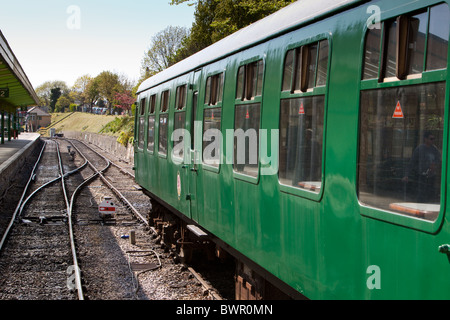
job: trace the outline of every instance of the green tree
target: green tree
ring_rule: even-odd
[[[65,108],[68,108],[72,102],[68,95],[63,95],[59,97],[55,105],[55,111],[58,112],[65,112]]]
[[[110,114],[112,114],[112,101],[113,103],[115,93],[122,90],[123,87],[119,80],[119,75],[115,73],[108,71],[103,71],[96,77],[98,88],[99,96],[107,100],[107,105],[110,109]]]
[[[93,78],[88,75],[83,75],[76,80],[72,88],[72,96],[74,100],[78,100],[81,105],[87,104],[90,101],[88,91],[88,86],[92,79]]]
[[[35,89],[37,95],[39,99],[39,104],[42,106],[53,106],[53,110],[59,96],[52,96],[52,89],[59,88],[59,94],[69,94],[70,90],[67,85],[64,81],[47,81]],[[58,91],[56,89],[55,93],[56,95]]]
[[[90,111],[92,112],[94,103],[99,97],[100,92],[99,91],[99,80],[95,78],[91,78],[87,84],[85,93],[86,97],[86,101],[90,106]]]
[[[171,5],[178,5],[184,3],[196,6],[195,15],[195,20],[192,26],[189,37],[184,41],[183,46],[177,53],[175,60],[177,62],[193,54],[235,32],[275,12],[289,4],[295,2],[295,0],[217,0],[171,0]]]
[[[116,92],[115,96],[114,97],[114,103],[115,107],[121,109],[130,115],[131,107],[135,102],[137,98],[133,97],[132,92],[128,90],[123,91],[125,92]]]
[[[60,97],[61,97],[62,93],[60,88],[58,87],[56,88],[54,88],[50,89],[51,94],[50,95],[50,112],[54,112],[56,105],[57,102]]]
[[[183,40],[187,38],[188,34],[188,30],[186,28],[174,26],[168,26],[167,28],[159,32],[154,36],[152,37],[150,46],[141,62],[141,72],[144,77],[147,77],[155,74],[165,69],[174,64],[174,57],[176,53],[182,46]]]
[[[173,62],[178,62],[186,58],[207,47],[213,43],[213,39],[212,36],[215,30],[213,26],[217,4],[217,1],[198,1],[194,15],[195,16],[195,20],[190,31],[190,35],[183,41],[183,46],[177,52]],[[179,3],[191,0],[182,0],[177,2]],[[173,2],[177,0],[172,0]]]

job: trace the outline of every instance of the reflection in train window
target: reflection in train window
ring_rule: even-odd
[[[144,98],[140,100],[139,110],[138,135],[138,146],[139,150],[144,148],[145,130],[145,123],[144,116],[145,112],[146,98]]]
[[[327,75],[328,70],[329,50],[328,40],[324,40],[299,47],[288,51],[286,55],[283,79],[282,91],[300,92],[305,92],[312,88],[326,85]]]
[[[177,86],[176,95],[176,110],[182,110],[186,105],[186,99],[187,89],[186,91],[187,85],[183,85],[178,87]]]
[[[145,114],[145,110],[146,98],[144,98],[140,100],[139,113],[140,116],[143,116]]]
[[[428,39],[427,60],[426,70],[430,70],[443,69],[447,68],[447,60],[449,31],[450,12],[447,4],[445,3],[430,8],[430,19]]]
[[[165,114],[160,114],[159,123],[159,150],[158,150],[160,155],[166,155],[167,157],[168,136],[168,115],[167,113]]]
[[[173,157],[174,157],[182,159],[184,155],[184,143],[186,118],[186,114],[185,110],[180,112],[176,112],[174,115],[174,126],[173,141],[173,145],[174,147],[178,145],[180,147],[175,149],[173,153]]]
[[[166,91],[164,91],[161,96],[161,102],[160,111],[163,112],[167,112],[169,108],[169,103],[170,91],[168,90]]]
[[[382,22],[382,29],[369,29],[366,36],[363,73],[362,80],[378,78],[380,83],[387,80],[394,81],[400,79],[407,79],[409,75],[416,78],[426,71],[443,69],[447,68],[448,43],[450,28],[448,23],[450,16],[448,5],[444,3],[414,13],[402,15],[392,19]]]
[[[262,96],[262,90],[263,80],[264,64],[262,59],[258,61],[254,62],[241,66],[238,71],[236,98],[244,101],[253,100],[257,96]]]
[[[323,146],[325,113],[325,97],[328,73],[329,51],[329,40],[321,40],[288,51],[285,57],[282,91],[285,98],[281,99],[280,115],[279,160],[279,180],[282,185],[313,192],[319,194],[322,189]]]
[[[156,101],[156,94],[155,94],[150,97],[149,106],[149,114],[153,114],[155,113]]]
[[[280,136],[280,156],[279,179],[281,184],[316,192],[320,192],[322,177],[322,150],[324,119],[324,96],[315,96],[310,97],[291,99],[283,99],[281,105]]]
[[[221,140],[220,142],[221,134],[220,132],[221,128],[221,121],[222,117],[221,113],[221,108],[209,108],[204,110],[203,138],[203,161],[204,163],[215,167],[219,167],[220,162]]]
[[[444,81],[430,84],[361,91],[361,120],[359,158],[359,199],[363,204],[408,215],[412,215],[429,220],[435,220],[440,210],[442,158],[444,135],[444,116],[445,94],[446,87]]]
[[[261,112],[260,107],[260,103],[253,104],[235,105],[235,122],[234,155],[234,160],[233,167],[234,171],[240,173],[251,176],[256,177],[258,176],[259,153],[259,133]]]
[[[358,177],[358,194],[360,202],[365,205],[404,215],[412,216],[431,221],[437,220],[441,207],[441,178],[443,170],[442,161],[442,154],[444,146],[444,114],[446,94],[446,82],[440,82],[446,76],[449,30],[448,21],[450,17],[448,4],[442,4],[399,16],[381,23],[383,32],[369,29],[366,38],[364,64],[362,80],[377,78],[378,81],[367,81],[361,94],[360,107],[360,123]],[[435,70],[425,78],[424,74],[431,70]],[[392,82],[389,86],[381,82]]]
[[[139,123],[138,140],[138,147],[139,149],[143,149],[144,145],[145,129],[145,122],[144,117],[140,117],[139,119]]]
[[[380,58],[380,47],[381,29],[377,28],[368,30],[366,37],[365,54],[363,66],[363,80],[368,79],[377,79],[378,77]]]
[[[206,86],[205,99],[205,104],[209,106],[214,106],[218,104],[218,103],[222,101],[223,88],[224,80],[224,73],[221,73],[216,75],[208,77]]]
[[[154,149],[154,142],[155,136],[154,138],[155,122],[155,116],[154,114],[150,114],[148,120],[148,135],[147,150],[153,153]]]
[[[155,117],[156,101],[156,94],[150,96],[149,105],[148,130],[147,128],[147,150],[151,153],[155,152],[154,151],[155,129],[155,123],[156,115]]]

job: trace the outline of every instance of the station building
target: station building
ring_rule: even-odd
[[[6,140],[10,141],[16,137],[19,131],[19,114],[21,110],[27,111],[27,106],[36,105],[40,102],[28,78],[14,54],[2,32],[0,30],[0,120],[1,133],[0,144],[4,144]]]

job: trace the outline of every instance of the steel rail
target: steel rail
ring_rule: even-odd
[[[24,190],[14,213],[12,217],[9,225],[0,243],[0,252],[15,221],[19,218],[22,213],[25,206],[28,202],[31,199],[40,191],[52,184],[60,180],[61,180],[67,211],[69,213],[70,206],[65,185],[65,178],[81,170],[87,165],[87,161],[84,162],[84,164],[71,171],[64,173],[64,171],[58,143],[56,143],[59,166],[60,176],[44,184],[35,190],[25,199],[24,199],[27,192],[31,183],[34,179],[36,170],[38,165],[39,164],[46,146],[48,142],[44,140],[44,145],[41,150],[40,154],[36,162],[27,184]],[[73,237],[70,237],[71,241],[72,255],[74,259],[75,270],[79,271],[78,265],[76,257],[76,250],[74,253],[74,244]],[[76,274],[77,287],[81,289],[80,273]],[[78,294],[79,298],[83,299],[82,292],[79,291]],[[71,221],[69,221],[69,233],[72,228]]]
[[[77,151],[82,157],[85,161],[85,164],[89,164],[90,167],[96,172],[87,178],[76,188],[71,197],[68,207],[69,234],[71,241],[71,247],[73,259],[76,285],[79,300],[84,300],[83,291],[82,292],[81,273],[76,255],[75,238],[73,228],[72,215],[73,217],[73,210],[75,199],[78,193],[85,185],[96,177],[100,173],[84,155],[70,140],[69,142]],[[106,170],[109,166],[109,162],[108,161],[106,167],[102,170]]]
[[[127,171],[115,163],[111,161],[111,164],[117,168],[124,174],[128,175],[134,179],[135,179],[135,175]],[[98,153],[98,152],[94,150],[91,147],[91,150]]]
[[[36,171],[38,165],[41,159],[47,143],[45,140],[37,160],[36,161],[32,171],[30,175],[30,177],[25,187],[18,204],[15,210],[8,226],[4,233],[4,234],[0,242],[0,251],[2,250],[5,242],[13,225],[16,218],[21,208],[21,204],[25,196],[32,181]]]
[[[120,191],[112,185],[112,184],[103,174],[103,172],[107,170],[106,169],[101,172],[99,172],[99,176],[104,182],[120,199],[127,207],[132,213],[137,218],[142,221],[142,222],[148,226],[149,224],[148,222]],[[88,148],[93,152],[106,161],[110,164],[112,164],[120,169],[121,169],[123,169],[113,163],[95,150],[93,149],[82,141],[76,140],[81,143]],[[131,174],[125,171],[124,172],[132,176]],[[94,170],[98,170],[94,167],[93,168]]]
[[[100,177],[108,186],[120,199],[135,216],[148,226],[150,224],[146,220],[137,210],[121,192],[111,184],[109,180],[101,173],[100,172]]]
[[[105,168],[100,171],[90,162],[70,140],[68,140],[85,160],[87,161],[95,173],[79,186],[75,192],[73,196],[75,196],[75,193],[85,184],[89,181],[98,176],[102,179],[102,180],[120,199],[120,200],[124,201],[128,209],[132,211],[132,213],[148,226],[150,226],[148,222],[126,198],[126,197],[121,194],[102,173],[108,169],[111,164],[118,168],[121,172],[129,175],[134,178],[134,175],[124,170],[119,166],[114,163],[92,148],[82,141],[76,140],[92,151],[100,157],[104,159],[108,164]],[[202,285],[208,293],[212,295],[215,300],[222,300],[222,297],[217,293],[215,289],[208,284],[203,279],[192,267],[188,267],[188,269],[193,275]],[[161,267],[161,262],[157,253],[152,250],[147,251],[152,252],[156,254],[159,262],[159,266],[157,268]],[[72,198],[70,212],[72,212],[73,199]],[[135,277],[133,273],[133,279],[138,278],[139,272]],[[136,252],[138,251],[127,251],[127,255],[130,253]],[[129,266],[131,271],[130,259],[128,259]],[[156,232],[153,228],[153,231],[156,235]],[[137,293],[138,288],[136,288]],[[144,270],[144,272],[148,270]]]
[[[100,154],[82,142],[77,140],[77,141],[81,143],[95,153],[100,157],[106,162],[106,166],[100,170],[95,167],[86,157],[73,142],[67,139],[67,140],[82,157],[85,161],[85,164],[87,164],[95,171],[92,175],[87,178],[76,188],[71,197],[68,209],[69,233],[71,240],[72,252],[74,264],[75,280],[78,293],[79,300],[84,300],[82,289],[81,277],[81,273],[77,259],[76,254],[75,241],[72,219],[75,199],[80,190],[88,183],[98,176],[112,191],[118,195],[121,200],[125,202],[129,209],[137,216],[141,218],[144,223],[149,224],[145,220],[139,213],[123,195],[106,179],[103,174],[111,165],[111,161],[110,161]]]
[[[67,194],[65,184],[64,173],[64,169],[62,163],[61,157],[60,156],[59,143],[56,143],[57,147],[59,162],[61,178],[61,182],[65,200],[67,211],[68,220],[69,234],[72,256],[73,264],[75,276],[75,282],[79,301],[80,300],[84,300],[81,278],[81,274],[78,262],[77,252],[76,251],[75,240],[73,234],[73,225],[71,217],[71,212],[72,204],[69,200]],[[72,196],[74,199],[75,192]]]
[[[58,176],[58,177],[44,184],[40,187],[35,190],[24,200],[20,206],[20,209],[17,215],[19,218],[22,213],[23,209],[29,200],[38,192],[42,190],[46,187],[58,181],[62,178],[62,176]],[[64,177],[67,177],[79,171],[84,168],[87,164],[87,162],[86,161],[83,165],[65,174],[64,173]]]
[[[62,162],[61,155],[58,142],[55,142],[56,144],[58,158],[59,168],[61,180],[62,187],[64,196],[64,200],[66,204],[67,212],[68,212],[70,206],[65,185],[65,181],[64,168]]]
[[[25,188],[21,198],[19,201],[17,208],[19,208],[19,209],[14,220],[19,217],[20,217],[25,206],[32,197],[38,192],[42,190],[46,187],[58,181],[63,177],[67,177],[79,171],[84,168],[87,164],[86,160],[85,163],[79,167],[73,170],[66,173],[62,176],[61,175],[50,181],[44,184],[35,190],[24,200],[23,199],[23,198],[27,191],[28,185]],[[35,172],[34,174],[34,170],[30,176],[30,180],[34,180]],[[44,146],[43,148],[45,147],[46,141],[44,141]],[[43,151],[44,150],[42,148],[41,155]],[[0,249],[1,251],[1,246]]]

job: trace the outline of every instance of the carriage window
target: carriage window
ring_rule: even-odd
[[[441,81],[446,71],[448,39],[449,35],[448,20],[443,24],[438,24],[449,17],[448,5],[443,4],[410,14],[401,16],[383,24],[386,29],[385,38],[367,35],[365,64],[370,47],[377,47],[376,41],[385,41],[382,45],[387,47],[380,66],[384,66],[384,74],[380,75],[380,81],[385,77],[395,77],[398,86],[387,86],[380,88],[378,84],[368,85],[361,92],[360,111],[360,126],[358,176],[358,196],[361,203],[370,206],[399,214],[412,216],[431,221],[435,221],[439,215],[441,204],[442,155],[444,147],[444,116],[446,93],[446,83]],[[422,80],[423,71],[437,70],[427,77],[429,83]],[[405,85],[401,79],[415,79],[409,85]],[[364,67],[363,80],[368,72]]]
[[[221,128],[221,108],[209,108],[204,110],[203,141],[203,161],[204,163],[215,167],[219,167],[220,159],[220,155],[221,141],[219,140],[221,136],[220,132]]]
[[[236,103],[235,108],[234,129],[235,127],[234,140],[233,171],[239,173],[254,177],[258,177],[259,159],[259,138],[260,118],[263,83],[264,65],[263,60],[259,60],[242,66],[238,69],[237,82],[237,86]]]
[[[144,145],[144,140],[145,128],[145,124],[144,117],[140,117],[139,120],[139,130],[138,143],[138,147],[139,149],[143,149]]]
[[[396,65],[397,35],[397,21],[393,21],[389,23],[385,23],[385,27],[389,30],[386,32],[385,46],[387,47],[386,52],[388,53],[384,56],[383,65],[383,72],[384,72],[383,76],[387,78],[394,77],[396,76]]]
[[[155,136],[154,138],[155,122],[155,116],[154,114],[150,114],[148,120],[148,138],[147,146],[147,150],[153,153],[154,147],[154,142]]]
[[[168,115],[167,113],[165,114],[160,114],[159,123],[159,149],[158,151],[160,155],[166,155],[167,157],[168,136]]]
[[[378,77],[380,57],[380,49],[381,29],[374,28],[368,31],[366,38],[365,54],[363,66],[363,80],[368,79],[377,79]]]
[[[244,87],[244,83],[245,75],[244,77],[245,71],[245,66],[241,66],[238,71],[237,79],[237,83],[236,98],[242,100],[243,98]]]
[[[145,110],[146,98],[144,98],[140,100],[139,113],[140,117],[139,118],[138,139],[138,147],[139,149],[143,149],[144,148],[145,130],[145,122],[144,118]]]
[[[139,110],[139,115],[142,116],[145,114],[145,108],[146,98],[143,98],[142,100],[141,98]]]
[[[156,94],[150,97],[149,108],[149,112],[150,114],[154,114],[155,113],[156,101]]]
[[[280,158],[279,179],[282,184],[305,189],[319,193],[321,187],[322,159],[322,151],[324,116],[324,96],[314,96],[304,98],[286,99],[282,100],[281,105],[280,134]]]
[[[325,86],[326,84],[328,68],[328,56],[329,48],[328,41],[324,40],[319,42],[319,52],[317,70],[316,82],[316,86]]]
[[[258,60],[260,61],[253,62],[240,67],[238,71],[237,88],[236,95],[236,99],[239,99],[243,101],[253,100],[257,96],[261,96],[262,92],[263,76],[264,67],[263,60]]]
[[[433,70],[447,68],[448,43],[449,33],[450,12],[446,3],[430,8],[430,21],[428,39],[427,62],[426,70]]]
[[[260,103],[253,104],[236,105],[235,112],[235,123],[234,146],[234,162],[233,167],[234,171],[240,173],[255,177],[259,176],[258,175],[259,147],[260,108]]]
[[[202,148],[203,152],[203,163],[218,168],[220,161],[220,153],[221,143],[220,139],[221,135],[221,105],[223,92],[224,78],[224,73],[220,73],[215,75],[208,77],[206,86],[205,105],[203,117],[203,144]],[[210,105],[212,108],[205,107]]]
[[[283,91],[289,91],[282,94],[287,98],[281,100],[280,113],[279,174],[279,181],[283,185],[319,193],[322,186],[322,170],[324,119],[325,115],[325,88],[327,81],[329,54],[328,40],[323,40],[288,51],[286,56],[283,80]]]
[[[282,91],[290,91],[291,89],[291,84],[293,72],[293,62],[295,50],[289,50],[286,55],[284,70],[283,83]]]
[[[177,158],[181,158],[182,160],[184,153],[184,138],[186,118],[186,114],[185,110],[180,112],[176,112],[174,115],[174,128],[173,143],[174,149],[173,156]],[[176,148],[174,147],[179,146]]]
[[[407,54],[409,61],[407,64],[407,74],[415,74],[422,73],[424,69],[424,62],[425,42],[427,29],[428,17],[428,12],[421,12],[412,16],[408,19],[409,27],[409,34],[407,40]]]
[[[382,23],[383,32],[378,29],[368,30],[366,37],[364,63],[362,80],[379,78],[379,82],[406,79],[413,75],[420,76],[425,71],[443,69],[447,68],[447,60],[449,29],[448,21],[450,17],[450,13],[447,4],[441,4],[415,13],[402,15]],[[382,55],[379,48],[385,48]],[[382,72],[377,77],[379,68]]]
[[[329,49],[328,40],[324,40],[287,51],[284,68],[283,83],[282,91],[301,92],[305,92],[312,88],[326,85],[328,66],[328,59]]]
[[[307,76],[307,82],[306,80],[307,85],[306,89],[315,87],[317,60],[317,51],[318,47],[317,44],[312,44],[308,46],[307,47],[307,56],[308,62],[306,68],[305,68]]]
[[[444,124],[445,82],[439,82],[421,85],[362,91],[361,96],[361,120],[359,156],[359,198],[361,202],[367,205],[404,214],[412,215],[429,220],[435,220],[440,211],[441,177]]]
[[[206,86],[205,103],[206,105],[210,106],[214,106],[218,104],[218,103],[222,101],[223,85],[224,78],[223,73],[221,73],[210,77],[208,77]]]
[[[169,107],[169,101],[170,91],[168,90],[166,91],[164,91],[161,96],[161,104],[160,111],[163,112],[167,112]]]
[[[169,108],[169,104],[170,90],[165,90],[167,91],[162,92],[161,99],[161,104],[160,109],[161,113],[159,117],[159,151],[158,149],[159,154],[167,156],[168,148],[168,116],[167,112]]]
[[[176,91],[176,109],[178,110],[182,110],[186,105],[186,85],[182,85],[184,86],[179,86]]]
[[[147,135],[147,150],[153,153],[154,147],[155,132],[154,134],[155,127],[155,118],[156,98],[156,94],[150,97],[149,104],[149,111]]]

